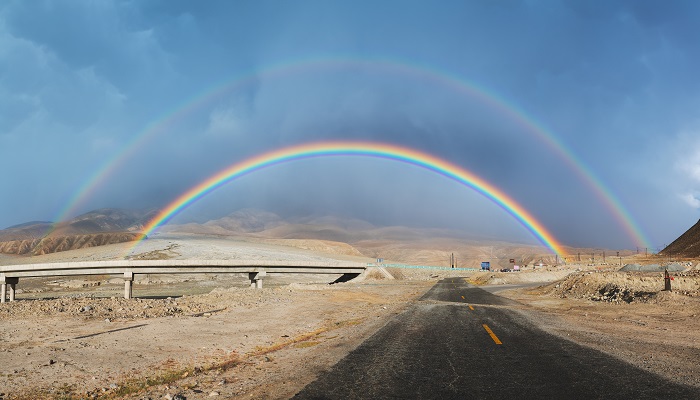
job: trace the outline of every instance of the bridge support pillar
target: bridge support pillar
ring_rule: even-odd
[[[124,298],[127,299],[131,299],[132,297],[132,291],[134,275],[133,272],[125,272],[124,275],[124,282],[125,286],[124,293]]]
[[[263,286],[263,282],[262,278],[266,276],[266,272],[265,271],[262,271],[258,272],[250,272],[249,275],[250,283],[251,281],[250,287],[253,288],[261,289]]]
[[[9,302],[15,301],[15,293],[16,285],[19,281],[19,277],[6,277],[4,275],[0,275],[0,302],[5,303],[8,299],[7,300],[8,290],[8,284],[9,286]]]

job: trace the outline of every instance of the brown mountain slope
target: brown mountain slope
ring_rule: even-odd
[[[671,255],[675,257],[685,257],[689,258],[700,257],[700,220],[658,254]]]
[[[136,240],[140,235],[140,231],[147,222],[155,215],[155,211],[139,211],[116,209],[99,209],[76,217],[70,220],[54,224],[46,222],[27,223],[0,230],[0,253],[22,255],[28,254],[37,255]]]
[[[58,252],[125,242],[137,240],[142,235],[139,233],[127,232],[117,233],[104,233],[64,236],[52,236],[41,238],[8,241],[0,242],[0,253],[19,255],[40,255]]]
[[[183,232],[210,235],[225,235],[247,237],[298,247],[341,254],[361,255],[373,258],[382,258],[388,261],[418,265],[449,266],[452,253],[456,258],[459,267],[479,268],[482,261],[491,261],[498,269],[511,267],[510,259],[515,259],[518,264],[530,264],[541,260],[545,263],[554,263],[554,258],[543,247],[467,237],[463,234],[445,229],[421,228],[399,226],[377,227],[365,221],[328,216],[285,220],[275,214],[260,210],[246,209],[223,218],[209,221],[203,224],[168,225],[161,228],[161,232]]]
[[[20,240],[40,238],[45,236],[51,229],[53,223],[47,222],[30,222],[0,230],[0,242]]]

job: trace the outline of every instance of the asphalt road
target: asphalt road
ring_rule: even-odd
[[[623,398],[646,399],[700,399],[700,389],[676,384],[605,354],[559,338],[534,326],[509,307],[517,303],[468,284],[461,277],[440,281],[417,303],[395,318],[342,360],[295,396],[299,399],[598,399]]]

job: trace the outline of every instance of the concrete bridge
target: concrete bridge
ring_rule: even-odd
[[[275,261],[253,260],[115,260],[113,261],[98,261],[28,264],[0,266],[0,302],[6,302],[9,293],[9,301],[15,301],[15,290],[20,278],[33,277],[88,275],[119,275],[123,276],[125,287],[123,296],[127,299],[132,298],[132,290],[133,282],[135,274],[224,273],[248,273],[252,288],[262,288],[262,280],[268,274],[296,273],[317,274],[342,274],[338,281],[346,281],[359,275],[367,268],[367,264],[355,262]]]

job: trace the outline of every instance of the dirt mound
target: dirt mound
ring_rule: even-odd
[[[656,273],[615,272],[589,272],[575,273],[562,280],[534,290],[539,291],[544,294],[562,298],[573,298],[614,303],[624,302],[629,303],[638,301],[643,302],[655,302],[667,299],[669,295],[663,292],[664,284],[663,275]],[[700,273],[696,271],[674,274],[672,284],[674,296],[700,297]]]
[[[250,306],[267,302],[283,301],[289,296],[283,289],[267,289],[263,291],[254,291],[237,288],[226,289],[216,288],[209,294],[190,296],[185,296],[177,298],[153,299],[138,298],[129,300],[118,297],[106,298],[99,298],[88,295],[80,295],[53,299],[26,301],[19,301],[6,306],[0,307],[0,320],[30,318],[39,315],[50,316],[79,317],[85,320],[99,320],[122,321],[137,318],[179,317],[194,316],[203,313],[212,313],[221,311],[229,307]]]
[[[699,221],[664,249],[658,254],[665,255],[671,255],[675,257],[684,257],[691,258],[700,257],[700,219]]]

